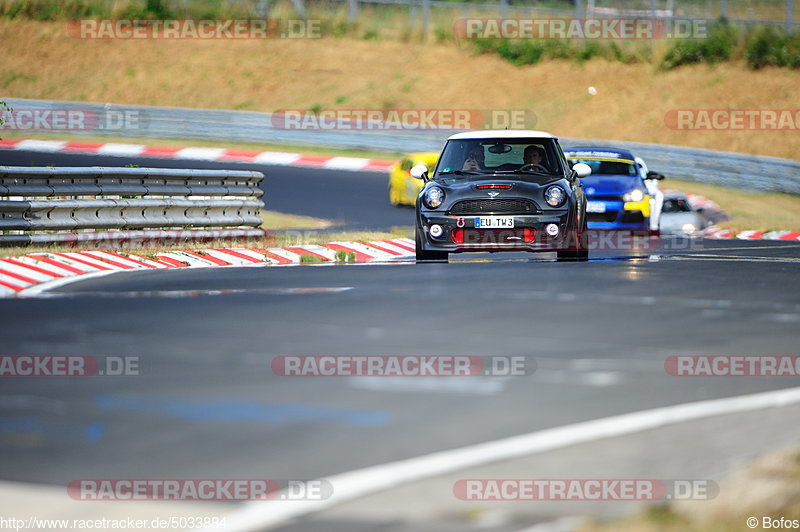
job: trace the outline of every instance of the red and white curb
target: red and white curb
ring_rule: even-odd
[[[349,157],[234,149],[199,147],[190,147],[184,148],[114,143],[93,143],[47,140],[0,140],[0,149],[52,153],[76,153],[86,155],[95,155],[125,157],[148,157],[165,159],[248,163],[270,165],[281,165],[322,168],[336,170],[369,171],[387,172],[396,161]]]
[[[723,212],[719,205],[712,200],[696,194],[690,193],[686,193],[686,196],[689,203],[695,210],[702,209]]]
[[[796,242],[800,241],[800,231],[774,231],[752,230],[736,231],[728,229],[722,229],[712,226],[704,230],[701,234],[705,238],[720,240],[738,239],[741,240],[773,240],[792,241]]]
[[[745,230],[737,231],[729,229],[724,229],[714,226],[710,226],[700,232],[699,236],[710,239],[721,240],[737,239],[742,240],[769,240],[800,241],[800,231],[785,231]],[[696,209],[700,208],[722,212],[721,208],[714,201],[699,195],[687,193],[687,198],[692,207]]]
[[[322,245],[302,245],[277,248],[219,248],[190,251],[179,250],[162,252],[146,256],[107,250],[51,252],[32,253],[18,257],[0,258],[0,297],[34,295],[49,287],[57,286],[88,276],[98,276],[120,271],[198,267],[269,265],[297,264],[309,259],[313,262],[336,262],[338,251],[355,258],[355,262],[381,262],[413,258],[415,253],[415,242],[408,238],[399,238],[391,240],[363,242],[334,242]]]

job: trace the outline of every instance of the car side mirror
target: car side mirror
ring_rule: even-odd
[[[423,164],[419,164],[411,168],[410,173],[411,176],[416,179],[421,179],[427,181],[428,175],[427,176],[428,171],[427,166]]]
[[[575,163],[572,168],[573,174],[579,178],[583,178],[589,176],[591,173],[591,167],[584,163]]]
[[[646,179],[662,180],[666,178],[665,177],[664,175],[654,171],[649,171],[646,176]]]

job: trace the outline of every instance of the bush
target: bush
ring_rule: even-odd
[[[719,21],[709,26],[706,38],[702,39],[689,39],[677,41],[667,53],[661,63],[661,67],[668,70],[687,64],[707,63],[712,64],[729,60],[736,50],[738,42],[738,31],[724,19],[720,19]]]
[[[750,68],[759,69],[768,66],[773,66],[795,68],[800,68],[800,35],[787,35],[781,30],[771,27],[765,27],[757,30],[753,36],[749,39],[745,48],[745,60]]]

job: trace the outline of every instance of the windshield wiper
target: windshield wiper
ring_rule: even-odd
[[[481,173],[482,172],[469,171],[455,170],[451,170],[453,171],[439,172],[436,177],[440,176],[447,175],[477,175]]]
[[[516,173],[527,174],[531,174],[545,176],[551,176],[558,175],[551,172],[544,172],[533,170],[506,170],[502,171],[496,171],[493,173],[500,174],[509,174]]]

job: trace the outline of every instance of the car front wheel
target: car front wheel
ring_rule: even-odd
[[[589,257],[589,251],[587,247],[587,243],[585,237],[585,226],[584,229],[580,231],[576,231],[572,240],[568,248],[557,251],[557,257],[558,261],[588,261]]]
[[[448,261],[448,252],[434,251],[426,251],[422,249],[422,238],[418,230],[416,233],[416,261],[431,261],[444,262]]]

